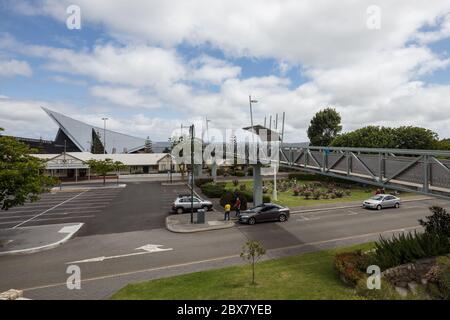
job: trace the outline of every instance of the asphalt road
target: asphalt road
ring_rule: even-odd
[[[0,257],[0,291],[12,288],[24,289],[26,297],[44,299],[103,299],[108,297],[127,283],[242,263],[239,254],[243,243],[248,239],[259,240],[268,249],[267,258],[279,257],[292,254],[375,240],[382,234],[386,236],[406,230],[415,230],[418,226],[417,220],[429,214],[428,207],[432,205],[440,205],[450,209],[450,203],[442,200],[430,200],[405,203],[400,209],[388,209],[381,211],[371,211],[360,208],[344,209],[292,215],[289,221],[284,223],[265,223],[252,226],[239,225],[235,228],[191,234],[178,234],[169,232],[163,228],[163,221],[173,197],[180,192],[180,187],[172,187],[139,183],[134,185],[130,184],[122,191],[104,208],[102,212],[88,222],[79,235],[62,246],[51,250],[28,255]],[[70,290],[66,288],[67,268],[70,264],[80,266],[82,285],[81,290]],[[155,210],[159,205],[160,211]]]

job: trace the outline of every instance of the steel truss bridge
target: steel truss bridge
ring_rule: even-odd
[[[450,151],[424,150],[396,149],[352,148],[322,147],[311,147],[301,148],[280,148],[279,161],[280,166],[297,169],[332,177],[345,179],[353,181],[401,191],[420,193],[426,195],[434,196],[450,200]]]

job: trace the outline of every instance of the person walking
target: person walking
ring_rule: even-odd
[[[231,205],[227,203],[224,207],[225,212],[224,213],[224,221],[226,220],[230,220],[230,215]]]
[[[240,197],[237,197],[235,203],[234,208],[235,206],[235,217],[239,217],[240,214],[241,202],[239,198]]]

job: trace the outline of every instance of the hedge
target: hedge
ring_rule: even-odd
[[[213,182],[213,179],[211,178],[197,178],[199,179],[195,179],[195,184],[197,187],[201,187],[203,185],[207,183],[209,183]]]
[[[226,192],[225,185],[226,184],[220,183],[214,183],[210,182],[204,184],[200,186],[202,193],[206,196],[210,198],[219,198]]]

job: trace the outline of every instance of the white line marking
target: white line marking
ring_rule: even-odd
[[[357,215],[361,213],[357,212],[356,212],[349,210],[349,214],[347,215]]]
[[[141,247],[134,249],[137,250],[145,250],[142,252],[132,253],[120,255],[110,256],[104,256],[93,258],[77,261],[69,262],[65,264],[75,264],[93,262],[101,262],[105,260],[115,259],[120,258],[134,256],[152,253],[155,252],[171,251],[174,248],[167,248],[165,249],[159,248],[163,245],[158,245],[148,244]]]
[[[36,218],[66,203],[78,197],[88,191],[84,191],[76,195],[75,196],[64,201],[59,204],[52,207],[33,217],[16,225],[17,226],[12,227],[12,229],[14,229]]]
[[[80,216],[70,216],[51,218],[46,218],[34,219],[33,222],[48,221],[65,220],[72,219],[89,218],[93,218],[96,216],[94,215],[82,215]],[[20,220],[16,220],[18,221],[0,222],[0,225],[4,225],[16,223],[21,222]]]
[[[132,275],[141,273],[148,272],[163,270],[172,268],[183,267],[204,263],[213,262],[228,259],[237,258],[241,257],[238,255],[230,255],[197,261],[193,261],[184,263],[144,269],[134,271],[112,274],[90,278],[82,279],[82,283],[114,278]],[[358,235],[342,238],[333,239],[302,244],[278,248],[270,249],[266,252],[277,251],[287,249],[291,249],[297,247],[301,248],[302,247],[310,245],[317,245],[340,241],[345,240],[353,239],[370,236],[382,233],[395,232],[403,230],[416,229],[421,226],[415,226],[411,227],[407,227],[402,229],[396,229],[390,230],[380,231],[373,233]],[[24,291],[30,291],[62,286],[66,286],[66,281],[61,283],[56,283],[21,289]]]

